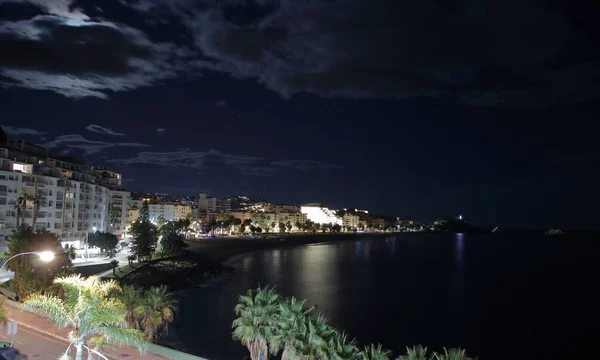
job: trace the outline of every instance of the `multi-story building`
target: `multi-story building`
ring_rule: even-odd
[[[117,189],[121,188],[122,182],[122,175],[118,173],[113,172],[105,168],[99,167],[94,170],[100,175],[100,184],[111,189]]]
[[[251,220],[252,219],[253,213],[248,211],[233,211],[235,212],[231,212],[231,214],[233,217],[241,219],[242,221],[250,219],[248,220]]]
[[[126,230],[129,219],[129,210],[131,207],[131,194],[129,191],[121,190],[109,190],[110,198],[109,220],[110,224],[109,228],[111,232],[121,238],[122,238]]]
[[[132,223],[138,220],[139,219],[140,211],[140,207],[138,207],[134,205],[128,209],[128,223]]]
[[[357,228],[359,224],[361,218],[357,215],[346,213],[342,218],[342,224],[346,229],[350,229]]]
[[[149,217],[151,221],[157,221],[160,217],[167,221],[173,221],[182,220],[188,217],[191,213],[191,208],[187,205],[176,203],[159,203],[155,204],[149,204]]]
[[[230,212],[232,211],[231,206],[231,201],[228,199],[217,199],[216,202],[216,208],[217,212]]]
[[[204,193],[200,193],[198,200],[198,216],[202,218],[203,217],[211,216],[217,212],[217,199],[215,198],[208,197],[208,194]]]
[[[190,206],[186,204],[176,204],[174,214],[175,212],[174,220],[173,218],[174,221],[183,220],[187,219],[191,217],[191,206]]]
[[[42,199],[35,210],[32,201],[27,201],[24,209],[19,210],[19,223],[29,223],[35,229],[45,229],[56,234],[65,243],[80,248],[88,232],[97,230],[108,231],[109,188],[102,186],[102,176],[91,167],[82,164],[73,159],[63,158],[59,159],[49,157],[46,149],[25,142],[20,140],[0,144],[0,247],[4,244],[6,236],[11,234],[17,224],[17,210],[15,206],[19,197],[36,195]]]
[[[294,227],[297,222],[300,223],[305,223],[307,218],[306,214],[305,214],[298,211],[294,212],[277,212],[276,215],[276,222],[279,223],[281,222],[286,223],[289,221]]]
[[[305,214],[307,219],[313,221],[311,222],[322,224],[322,223],[341,224],[342,223],[341,219],[337,217],[335,211],[322,206],[320,203],[309,203],[301,205],[301,212]]]
[[[298,206],[294,205],[276,204],[269,204],[264,206],[264,211],[268,212],[285,213],[292,213],[297,212],[300,210]]]

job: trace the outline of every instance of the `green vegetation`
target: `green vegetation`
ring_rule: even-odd
[[[188,245],[184,242],[184,238],[180,232],[189,226],[189,220],[180,220],[178,221],[169,221],[164,223],[159,229],[161,249],[163,254],[167,256],[181,253]]]
[[[177,306],[177,302],[168,291],[167,287],[163,285],[151,288],[147,290],[143,291],[130,285],[123,287],[123,292],[119,295],[119,299],[124,303],[127,310],[126,322],[130,328],[143,330],[148,341],[155,342],[160,334],[167,332],[168,326],[174,319],[174,312]]]
[[[15,277],[8,284],[12,287],[20,299],[35,292],[46,291],[52,286],[52,281],[54,277],[68,272],[71,265],[71,260],[55,234],[45,230],[38,230],[35,232],[26,224],[21,224],[7,239],[8,252],[4,256],[9,257],[23,252],[46,251],[51,251],[56,255],[52,262],[45,263],[41,262],[36,256],[21,256],[9,262],[6,267],[15,272]]]
[[[6,297],[2,296],[0,296],[0,323],[5,324],[7,323],[7,312],[4,306],[4,302],[6,299]]]
[[[116,235],[110,233],[97,231],[96,232],[88,234],[88,246],[95,248],[99,248],[102,255],[108,254],[110,258],[114,257],[115,249],[119,241]]]
[[[155,250],[158,239],[158,230],[156,226],[150,222],[149,216],[148,203],[145,201],[140,212],[138,220],[131,225],[131,233],[133,237],[133,246],[132,250],[134,255],[140,260],[147,260],[151,258]]]
[[[353,340],[349,341],[347,335],[330,326],[325,318],[312,312],[313,308],[306,308],[303,301],[298,301],[294,298],[284,299],[271,288],[259,288],[249,290],[246,295],[240,295],[237,305],[234,310],[237,316],[232,325],[234,329],[232,336],[249,349],[251,360],[267,360],[269,354],[277,355],[281,352],[281,360],[327,360],[331,359],[340,360],[391,360],[392,352],[381,345],[370,344],[361,351]],[[420,346],[407,348],[407,353],[396,360],[471,360],[463,349],[445,349],[443,354],[438,353],[428,354],[427,349]]]
[[[124,321],[127,315],[127,310],[123,302],[118,299],[110,296],[114,293],[120,293],[121,289],[115,281],[106,281],[102,282],[96,277],[83,278],[78,275],[57,278],[53,281],[64,289],[64,298],[53,296],[37,294],[30,297],[24,302],[24,309],[37,309],[44,313],[53,323],[62,328],[71,326],[70,339],[76,350],[76,360],[82,359],[83,348],[91,346],[95,349],[107,344],[136,346],[142,354],[145,350],[146,344],[143,333],[136,329],[129,329]],[[69,349],[65,353],[66,358]]]

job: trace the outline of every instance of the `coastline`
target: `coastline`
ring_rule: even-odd
[[[236,237],[221,237],[186,240],[186,242],[189,246],[188,251],[220,262],[226,266],[240,257],[255,251],[269,250],[278,248],[336,242],[337,241],[351,241],[365,237],[375,237],[394,236],[400,233],[360,233],[356,234],[350,233],[323,233],[307,234],[301,233],[299,234],[268,234],[276,238],[260,239],[256,239]]]

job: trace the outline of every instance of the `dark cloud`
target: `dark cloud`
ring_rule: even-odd
[[[148,164],[156,166],[175,167],[202,168],[212,164],[222,164],[235,167],[245,165],[250,165],[262,161],[261,157],[230,155],[213,149],[206,151],[191,151],[188,149],[180,149],[173,152],[140,152],[135,157],[128,159],[120,159],[108,160],[112,163],[124,165],[141,165]]]
[[[92,155],[111,148],[122,147],[146,147],[150,145],[145,144],[129,142],[110,143],[102,141],[93,141],[85,139],[83,136],[76,134],[57,136],[55,139],[42,145],[42,146],[50,148],[67,148],[62,151],[65,152],[69,152],[78,150],[83,152],[86,155]]]
[[[186,59],[193,54],[189,49],[170,43],[159,43],[150,41],[144,32],[121,23],[115,23],[102,19],[92,19],[78,8],[72,6],[72,1],[65,0],[31,1],[26,2],[35,4],[44,10],[44,15],[35,15],[30,18],[0,22],[0,51],[3,55],[0,59],[0,81],[5,86],[18,86],[32,89],[49,90],[71,97],[77,98],[92,96],[106,98],[109,92],[130,90],[145,86],[153,85],[163,80],[175,77],[179,72],[188,70],[195,65]]]
[[[560,12],[532,1],[462,1],[451,3],[428,0],[416,2],[343,0],[326,2],[281,0],[277,1],[230,1],[219,7],[202,6],[195,9],[189,1],[172,1],[168,7],[161,0],[141,0],[136,2],[138,9],[167,9],[179,15],[193,33],[196,46],[212,60],[211,69],[226,72],[238,78],[255,78],[269,88],[287,97],[299,92],[315,93],[326,96],[402,98],[426,96],[475,105],[518,105],[586,101],[598,96],[594,83],[600,79],[598,58],[586,53],[576,59],[563,54],[574,54],[573,41],[578,35],[572,25]],[[252,4],[260,8],[251,19],[235,16],[236,12],[247,13]],[[562,56],[562,64],[558,67],[556,61]]]
[[[1,125],[1,127],[4,131],[7,134],[13,136],[29,135],[38,136],[46,134],[46,132],[39,131],[34,129],[17,127],[12,126],[8,125]]]
[[[167,132],[166,131],[166,129],[164,128],[158,128],[157,127],[156,132],[161,133]]]
[[[187,46],[153,40],[148,32],[113,19],[108,11],[101,12],[103,18],[93,17],[95,6],[86,11],[74,6],[70,0],[29,0],[34,7],[0,24],[0,52],[5,55],[0,60],[0,79],[4,85],[50,90],[74,97],[94,96],[105,97],[111,91],[125,91],[154,84],[181,75],[198,75],[203,71],[221,71],[237,78],[252,78],[286,97],[302,92],[328,96],[364,98],[395,98],[430,97],[474,105],[542,105],[592,100],[599,95],[595,84],[600,80],[599,57],[588,41],[586,26],[591,20],[575,21],[559,8],[550,8],[532,0],[442,2],[435,0],[408,2],[392,0],[372,1],[350,0],[324,1],[264,0],[257,1],[123,0],[119,3],[152,22],[158,32],[171,28],[176,23],[189,40]]]
[[[97,125],[93,124],[86,127],[86,130],[97,133],[109,135],[118,136],[125,136],[125,134],[123,133],[116,132],[109,128],[104,127]]]
[[[220,99],[220,100],[216,102],[213,106],[216,107],[226,107],[227,105],[226,101],[222,99]]]
[[[332,169],[341,168],[341,166],[334,164],[327,163],[319,161],[305,160],[290,160],[286,161],[275,161],[271,162],[271,165],[276,166],[295,169],[304,171],[321,170],[325,170]]]
[[[265,177],[269,177],[274,175],[280,170],[278,169],[273,167],[267,166],[243,166],[239,168],[242,175],[252,176]]]

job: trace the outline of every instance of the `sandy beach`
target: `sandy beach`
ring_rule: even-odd
[[[268,234],[269,238],[222,237],[209,238],[211,237],[185,241],[189,244],[189,250],[200,255],[203,255],[215,260],[223,261],[230,257],[253,251],[283,247],[335,241],[352,241],[362,237],[385,236],[393,236],[395,233],[360,233],[356,234],[352,233],[323,233],[307,234],[301,233],[299,234]]]

